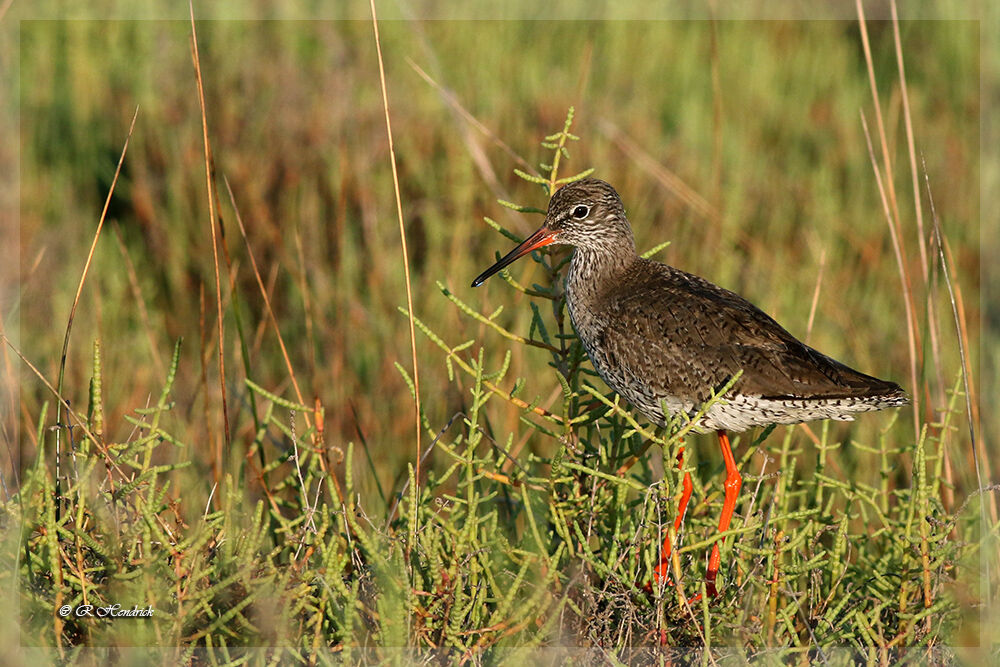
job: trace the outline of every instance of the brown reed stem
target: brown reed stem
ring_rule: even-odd
[[[224,349],[224,326],[218,249],[219,243],[216,230],[216,214],[213,183],[214,179],[214,162],[208,132],[206,107],[193,9],[193,2],[189,0],[189,10],[191,26],[191,35],[190,42],[193,65],[195,70],[202,125],[202,132],[209,216],[209,224],[211,233],[215,284],[216,290],[216,313],[217,319],[219,380],[222,403],[224,434],[224,444],[228,447],[231,440],[231,434],[226,391]],[[215,465],[216,469],[216,484],[221,480],[223,466],[222,453],[223,442],[219,442],[216,451]]]
[[[415,483],[419,489],[421,469],[421,435],[422,427],[419,378],[411,282],[407,245],[394,147],[385,74],[378,27],[378,23],[374,0],[370,0],[373,30],[375,42],[387,135],[402,253],[407,305],[407,311],[411,348],[415,405],[415,460],[414,473]],[[407,543],[407,552],[416,539],[415,533]]]

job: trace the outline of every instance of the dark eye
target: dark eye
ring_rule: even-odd
[[[583,205],[579,205],[574,209],[572,213],[573,217],[578,219],[582,219],[586,218],[589,213],[589,207]]]

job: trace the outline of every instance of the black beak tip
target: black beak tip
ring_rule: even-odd
[[[481,285],[483,281],[478,278],[471,283],[471,287],[475,288]]]

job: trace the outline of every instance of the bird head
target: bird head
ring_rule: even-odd
[[[488,278],[528,253],[551,244],[563,244],[598,252],[614,252],[621,248],[627,248],[634,252],[634,240],[620,197],[610,184],[596,178],[586,178],[568,184],[557,190],[550,200],[544,224],[534,233],[474,280],[472,286],[479,286]]]

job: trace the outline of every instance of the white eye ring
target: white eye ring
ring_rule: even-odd
[[[572,212],[572,216],[577,219],[582,219],[586,218],[589,213],[590,209],[588,206],[583,205],[579,205],[574,208]]]

